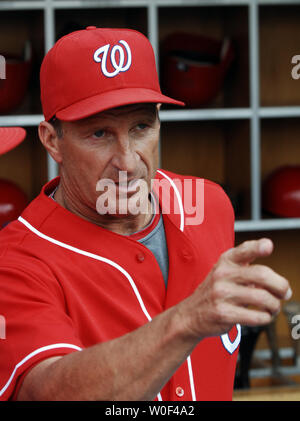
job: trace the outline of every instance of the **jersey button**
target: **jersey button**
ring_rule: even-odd
[[[184,395],[184,389],[181,387],[179,386],[177,387],[175,392],[178,397],[183,397]]]
[[[141,252],[137,254],[136,257],[137,261],[141,263],[145,260],[145,255]]]
[[[182,250],[182,257],[184,261],[190,261],[192,258],[192,256],[189,252],[184,250],[183,252]]]

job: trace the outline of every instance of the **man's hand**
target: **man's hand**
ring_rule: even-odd
[[[288,281],[268,267],[260,264],[251,264],[258,258],[269,256],[273,250],[273,243],[268,238],[259,240],[247,241],[238,246],[223,253],[218,261],[201,285],[196,289],[193,295],[183,302],[189,308],[188,327],[193,335],[203,338],[207,336],[216,336],[227,332],[237,323],[250,326],[257,326],[270,323],[272,319],[280,310],[280,304],[281,300],[290,298],[292,294]]]

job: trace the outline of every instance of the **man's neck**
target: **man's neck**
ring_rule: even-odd
[[[129,213],[125,215],[108,215],[110,214],[100,215],[95,208],[95,210],[86,209],[84,208],[80,209],[72,204],[72,201],[67,198],[60,184],[54,193],[53,198],[56,202],[66,209],[78,216],[94,224],[111,231],[123,235],[130,235],[139,231],[146,227],[151,221],[154,212],[150,197],[148,201],[148,209],[147,213],[141,213],[134,215]]]

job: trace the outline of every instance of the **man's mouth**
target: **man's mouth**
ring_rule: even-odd
[[[139,187],[140,181],[142,179],[133,179],[126,182],[115,182],[115,184],[119,193],[123,193],[126,194],[131,193],[135,193]]]

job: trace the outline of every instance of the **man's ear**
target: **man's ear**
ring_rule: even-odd
[[[45,148],[51,156],[57,163],[61,163],[62,159],[60,146],[62,141],[58,136],[55,129],[51,124],[46,121],[42,121],[39,126],[38,131],[40,140]]]

